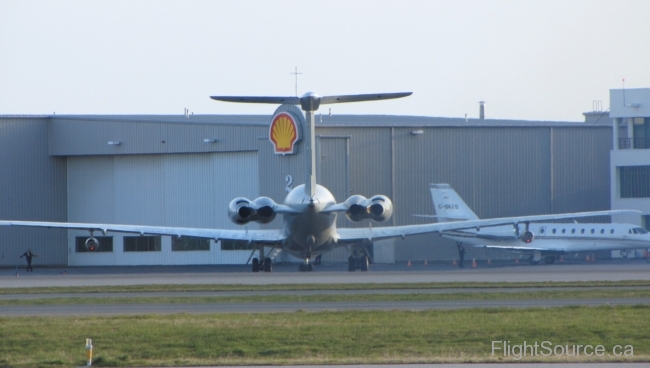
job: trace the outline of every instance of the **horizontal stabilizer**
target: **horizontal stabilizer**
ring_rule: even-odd
[[[367,94],[350,95],[328,96],[323,96],[321,99],[321,104],[326,104],[343,103],[352,102],[373,101],[406,97],[412,95],[412,92],[402,92],[400,93],[389,93]]]
[[[284,97],[262,96],[210,96],[211,99],[228,102],[253,103],[281,104],[300,105],[300,97]]]

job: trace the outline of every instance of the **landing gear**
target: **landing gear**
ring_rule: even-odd
[[[267,272],[272,272],[272,262],[271,258],[265,258],[264,261],[264,271]]]
[[[348,261],[348,271],[351,272],[355,272],[356,268],[356,258],[352,256],[349,256]]]
[[[545,259],[545,263],[548,264],[553,264],[555,261],[555,256],[546,256]]]
[[[260,266],[259,259],[257,258],[253,258],[252,263],[252,272],[254,272],[255,273],[260,271]]]
[[[299,266],[299,271],[302,272],[313,272],[314,270],[313,264],[309,262],[309,261],[308,257],[303,264],[302,262]]]
[[[358,269],[363,272],[368,272],[371,261],[367,248],[362,244],[353,246],[350,252],[351,254],[348,259],[348,272],[354,272]]]
[[[272,272],[272,263],[273,263],[271,258],[264,258],[263,262],[262,262],[257,258],[253,258],[252,261],[252,272],[256,273],[261,271],[266,272]]]
[[[539,260],[535,260],[535,258],[532,254],[529,258],[529,263],[532,265],[537,265],[539,262]]]
[[[363,272],[367,272],[369,270],[369,266],[370,262],[369,257],[368,257],[364,255],[358,258],[351,255],[348,259],[348,271],[350,272],[354,272],[358,269]]]

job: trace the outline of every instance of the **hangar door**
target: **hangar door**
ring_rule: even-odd
[[[238,228],[228,218],[226,209],[233,198],[243,196],[256,199],[259,191],[258,164],[257,152],[218,153],[68,157],[68,218],[70,222],[90,222],[209,228]],[[244,264],[249,251],[221,251],[220,247],[212,241],[209,252],[175,252],[167,251],[164,243],[160,252],[137,253],[122,252],[122,236],[116,236],[111,254],[91,254],[75,253],[74,241],[79,232],[70,231],[69,242],[70,265],[102,264],[107,265],[140,264]],[[236,172],[246,172],[246,176],[232,175]],[[163,237],[163,242],[171,242],[170,237]]]

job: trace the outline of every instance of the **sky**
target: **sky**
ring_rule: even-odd
[[[382,0],[306,1],[146,1],[58,1],[0,0],[0,114],[183,114],[185,107],[195,114],[272,114],[277,106],[224,103],[211,100],[209,95],[296,95],[294,69],[298,67],[298,96],[311,91],[324,95],[412,91],[414,95],[398,100],[330,105],[333,114],[382,114],[478,118],[480,100],[486,101],[486,118],[561,121],[583,121],[583,112],[593,111],[594,101],[601,101],[602,110],[609,109],[609,88],[650,88],[650,0],[541,0],[513,1],[509,0],[391,1]]]

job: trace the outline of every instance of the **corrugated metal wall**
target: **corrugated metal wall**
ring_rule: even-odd
[[[6,117],[0,117],[0,201],[0,219],[21,220],[66,221],[66,170],[65,159],[50,157],[47,151],[47,118]],[[66,233],[61,230],[0,227],[0,266],[26,265],[25,259],[16,259],[29,247],[39,256],[32,261],[36,268],[40,265],[67,265],[67,249],[65,245]]]
[[[450,183],[481,218],[609,209],[609,151],[611,147],[611,129],[576,127],[450,127],[441,126],[409,128],[318,128],[319,135],[350,136],[349,179],[351,193],[364,195],[387,194],[393,201],[395,208],[392,224],[399,225],[424,223],[430,220],[414,217],[413,214],[434,214],[428,187],[429,183]],[[457,257],[457,250],[452,242],[437,236],[417,236],[395,241],[395,257],[396,261],[417,260],[450,260]],[[468,249],[468,258],[512,258],[511,253]],[[412,130],[422,130],[424,134],[412,134]],[[367,226],[367,224],[352,224],[348,222],[347,226]]]
[[[289,174],[293,187],[305,182],[304,143],[299,146],[297,155],[274,155],[268,140],[268,118],[253,119],[243,125],[225,125],[206,123],[156,121],[153,115],[149,121],[95,117],[57,118],[0,118],[0,153],[12,160],[3,160],[0,169],[3,198],[0,213],[6,219],[156,223],[194,226],[237,227],[226,218],[227,203],[234,197],[264,195],[283,203]],[[481,218],[605,209],[609,208],[609,151],[611,147],[611,127],[544,125],[467,126],[455,124],[406,127],[397,123],[372,126],[317,126],[318,181],[329,188],[340,203],[353,194],[390,196],[395,206],[394,217],[386,223],[372,226],[423,223],[427,221],[412,214],[433,214],[428,183],[450,183]],[[65,264],[68,258],[66,233],[58,230],[12,229],[0,228],[2,265],[11,265],[27,243],[45,256],[37,261],[49,264]],[[457,256],[455,244],[436,236],[419,236],[395,241],[395,260],[451,259]],[[228,259],[207,260],[203,263],[243,263],[249,254],[244,252]],[[487,258],[488,254],[469,248],[468,258]],[[95,261],[84,254],[70,264],[91,264]],[[366,222],[354,225],[341,216],[338,226],[369,226]],[[345,261],[344,251],[330,254],[327,259]],[[490,252],[492,258],[510,257],[509,253],[497,254]],[[280,228],[279,219],[265,228]],[[107,141],[121,141],[120,146],[109,146]],[[65,158],[51,156],[69,156],[70,167],[68,171]],[[217,139],[217,143],[204,143],[206,139]],[[245,159],[224,159],[228,155]],[[421,130],[422,134],[413,135],[412,130]],[[55,246],[42,246],[45,241]]]
[[[229,201],[240,196],[255,198],[259,195],[257,170],[258,154],[254,152],[153,155],[83,156],[68,157],[69,221],[191,227],[204,228],[237,228],[226,215]],[[113,253],[75,253],[75,236],[89,236],[86,231],[70,231],[68,245],[70,252],[70,265],[209,264],[230,264],[245,263],[250,251],[221,251],[219,245],[212,242],[210,251],[197,251],[171,252],[171,238],[163,237],[162,252],[123,253],[122,235],[115,235]],[[232,175],[245,170],[246,175]],[[256,228],[255,223],[248,228]]]
[[[217,116],[208,120],[214,123],[192,123],[191,119],[181,122],[172,123],[156,121],[156,116],[150,116],[148,121],[136,120],[110,118],[102,119],[100,117],[90,118],[79,117],[75,118],[57,117],[51,119],[51,127],[49,137],[49,153],[54,156],[98,155],[145,154],[170,153],[211,152],[244,151],[257,150],[258,145],[257,137],[267,134],[268,129],[266,118],[260,117],[261,125],[219,125]],[[205,143],[204,139],[216,139],[216,143]],[[120,145],[108,145],[109,141],[120,142]]]

